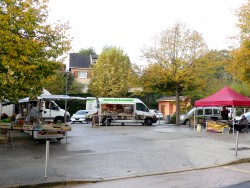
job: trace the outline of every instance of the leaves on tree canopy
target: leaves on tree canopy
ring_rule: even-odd
[[[54,74],[56,70],[63,69],[62,64],[63,57],[62,56],[70,47],[70,40],[66,33],[68,29],[68,24],[57,23],[53,28],[52,25],[46,24],[47,14],[47,0],[1,0],[0,3],[0,79],[1,83],[0,90],[1,101],[6,99],[15,101],[23,97],[31,96],[36,96],[40,94],[42,90],[44,81],[47,77]]]
[[[149,66],[149,70],[146,71],[143,77],[144,82],[149,84],[147,85],[150,89],[153,85],[153,90],[157,88],[163,92],[172,93],[172,94],[177,92],[181,93],[184,89],[195,87],[201,82],[197,80],[201,76],[200,74],[202,67],[201,62],[196,60],[201,57],[207,51],[207,47],[202,37],[198,32],[187,29],[185,24],[177,23],[173,27],[168,29],[155,38],[155,43],[152,47],[143,50],[143,55],[152,65]]]
[[[88,47],[90,48],[82,49],[84,48],[80,49],[78,53],[82,55],[93,55],[91,54],[97,55],[93,47]]]
[[[94,66],[91,72],[91,76],[90,80],[89,91],[92,95],[99,97],[115,97],[124,96],[127,94],[130,84],[131,76],[133,73],[129,59],[127,55],[121,49],[114,47],[108,47],[110,48],[105,48],[99,57],[97,62]]]
[[[155,45],[147,49],[144,49],[143,54],[147,61],[153,64],[156,63],[149,68],[153,70],[145,73],[143,79],[143,83],[149,83],[144,87],[161,90],[162,92],[175,94],[176,98],[176,124],[179,124],[179,97],[183,91],[192,89],[200,85],[200,77],[202,77],[201,70],[205,68],[200,65],[201,62],[196,60],[199,58],[207,51],[207,46],[203,40],[201,34],[195,31],[191,31],[187,29],[185,24],[177,23],[172,27],[168,29],[155,38]],[[155,78],[150,74],[153,73],[154,77]]]
[[[249,85],[250,85],[250,34],[250,21],[249,23],[250,17],[250,1],[248,0],[246,4],[245,3],[242,7],[241,6],[237,12],[238,20],[238,24],[236,25],[240,28],[240,33],[239,38],[241,39],[239,48],[232,50],[231,56],[232,54],[233,59],[230,64],[230,65],[227,66],[227,70],[237,79]]]

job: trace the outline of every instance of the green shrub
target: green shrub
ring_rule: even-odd
[[[171,117],[171,123],[174,124],[176,123],[176,114],[173,114]]]
[[[242,111],[240,110],[236,110],[236,116],[240,116],[242,113]]]
[[[11,123],[13,121],[9,118],[5,119],[2,119],[1,122],[6,123]]]

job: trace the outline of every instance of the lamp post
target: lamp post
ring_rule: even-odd
[[[70,72],[66,70],[65,75],[65,93],[67,96],[67,88],[68,90],[67,86],[68,80],[67,82],[68,78],[68,73]],[[65,109],[64,120],[65,125],[67,121],[67,100],[65,100]]]

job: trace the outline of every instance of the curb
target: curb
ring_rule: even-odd
[[[32,184],[22,185],[18,184],[1,186],[1,188],[21,188],[42,187],[40,188],[55,186],[70,186],[88,183],[95,183],[109,181],[124,179],[135,178],[141,177],[154,176],[161,175],[178,173],[185,172],[193,171],[198,170],[202,170],[219,167],[238,164],[250,162],[250,158],[244,158],[246,159],[241,159],[225,163],[221,164],[195,168],[178,170],[174,171],[165,171],[154,173],[143,174],[139,174],[128,176],[115,177],[107,178],[86,179],[75,179],[59,181],[42,183],[38,184]]]

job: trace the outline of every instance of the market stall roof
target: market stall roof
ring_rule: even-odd
[[[77,97],[65,95],[42,95],[38,97],[38,99],[49,100],[71,100],[75,99],[82,100],[86,100],[86,98],[81,97]]]
[[[75,99],[80,100],[86,100],[86,98],[81,97],[77,97],[65,95],[52,95],[48,90],[44,89],[43,90],[43,91],[41,95],[37,97],[38,99],[51,100],[71,100]]]
[[[23,103],[28,102],[30,101],[30,97],[26,97],[26,98],[19,99],[19,103]]]
[[[250,98],[246,96],[240,94],[236,92],[230,88],[226,86],[224,88],[212,95],[203,99],[195,101],[194,105],[196,106],[194,107],[203,106],[250,106]]]

